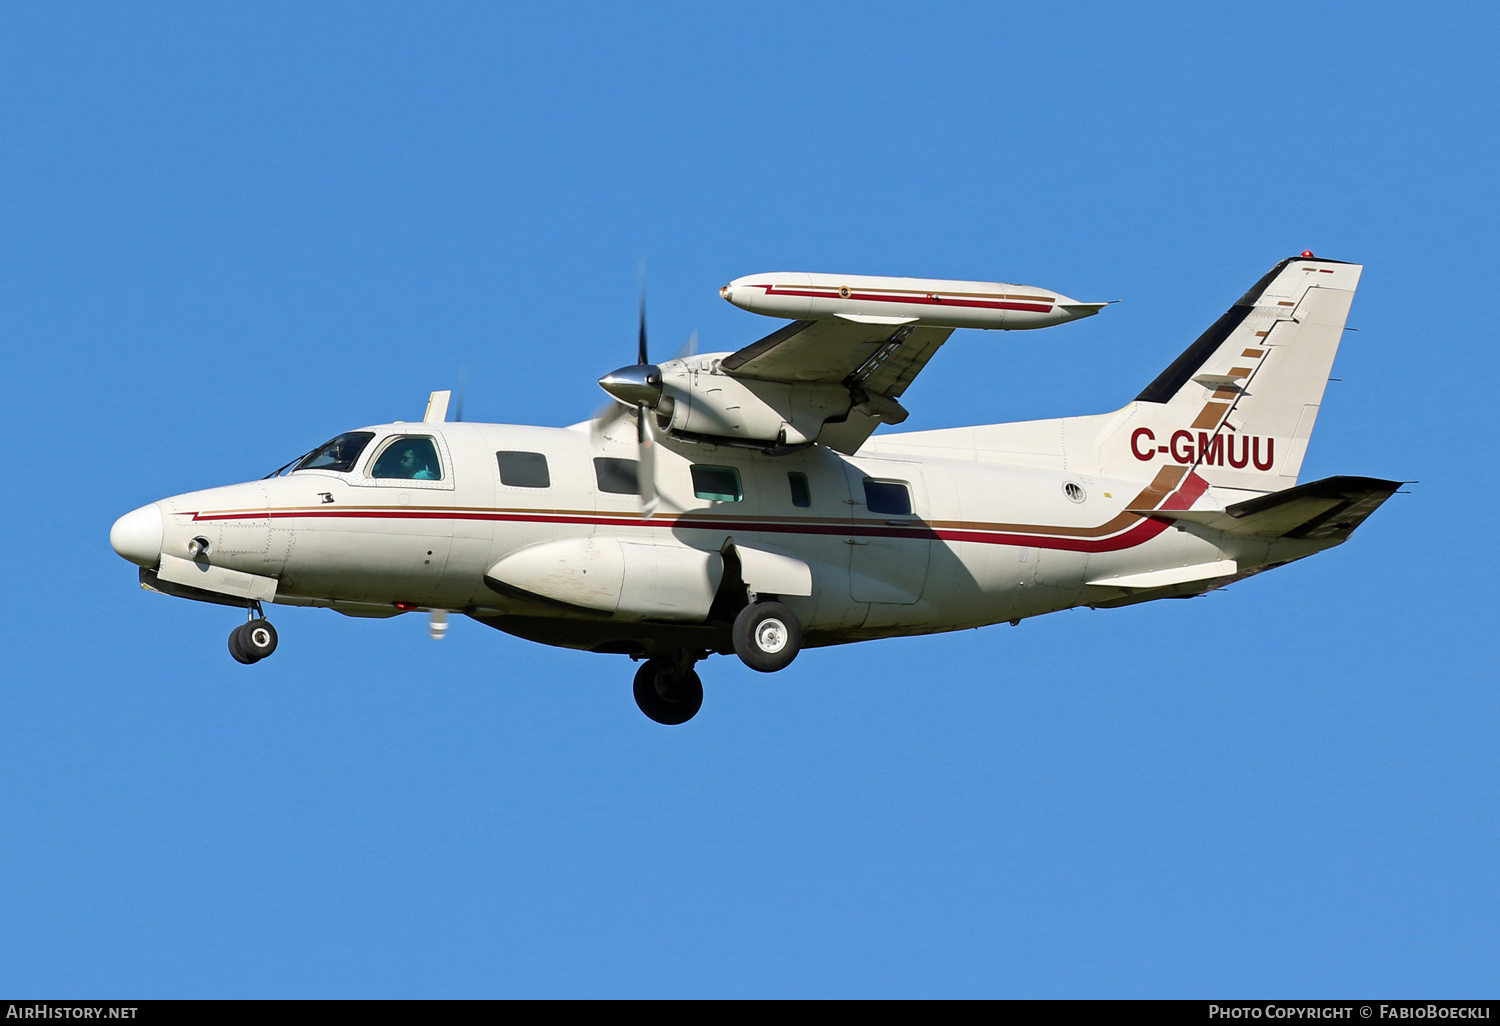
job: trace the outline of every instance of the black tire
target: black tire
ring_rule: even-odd
[[[228,643],[230,653],[237,662],[248,665],[257,662],[259,658],[246,651],[243,644],[242,635],[245,625],[240,625],[230,632]]]
[[[750,605],[741,610],[734,623],[733,640],[735,652],[748,667],[761,672],[774,672],[783,669],[793,661],[800,650],[802,639],[802,629],[799,620],[790,608],[780,602],[766,601]]]
[[[278,643],[277,633],[271,623],[263,619],[252,619],[240,627],[240,646],[246,654],[251,656],[256,660],[264,659],[275,651]]]
[[[666,725],[678,725],[691,719],[701,708],[703,697],[701,680],[694,670],[689,669],[683,676],[673,681],[673,664],[668,660],[650,659],[639,668],[634,679],[634,697],[641,711],[653,721]]]

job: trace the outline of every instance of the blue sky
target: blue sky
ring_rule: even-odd
[[[0,392],[12,417],[0,696],[0,992],[45,996],[1202,996],[1492,996],[1500,953],[1500,715],[1494,645],[1496,101],[1496,13],[1482,4],[1167,5],[448,5],[6,5],[0,13]],[[165,494],[257,477],[343,428],[420,415],[428,392],[466,378],[468,418],[565,425],[601,404],[596,376],[633,358],[637,263],[647,264],[654,348],[664,356],[697,329],[706,348],[738,348],[770,325],[719,300],[716,287],[739,274],[789,269],[1020,281],[1117,304],[1093,320],[1036,334],[959,333],[906,396],[913,428],[1108,411],[1128,400],[1277,259],[1304,249],[1368,265],[1303,472],[1415,479],[1340,549],[1200,599],[808,653],[774,677],[712,659],[703,713],[683,729],[650,724],[630,700],[628,660],[540,648],[462,620],[436,645],[416,615],[378,623],[285,608],[276,658],[245,669],[224,650],[233,611],[146,595],[106,541],[114,517]]]

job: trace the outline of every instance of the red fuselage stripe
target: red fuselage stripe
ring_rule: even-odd
[[[611,517],[583,514],[389,509],[373,510],[242,511],[222,514],[193,513],[194,521],[297,519],[302,518],[444,520],[456,520],[636,527],[658,527],[678,529],[921,539],[1043,548],[1088,552],[1114,551],[1139,545],[1157,536],[1169,526],[1170,521],[1147,517],[1121,534],[1099,539],[1037,535],[978,530],[871,524],[858,521],[843,523],[795,523],[718,519],[698,521],[690,518],[662,519]],[[1164,510],[1189,509],[1207,488],[1207,482],[1195,474],[1189,474],[1180,488],[1161,505]]]

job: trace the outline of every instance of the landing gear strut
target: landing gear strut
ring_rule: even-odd
[[[667,725],[681,724],[692,718],[700,709],[703,698],[702,682],[693,667],[698,657],[697,653],[679,651],[673,659],[655,658],[647,660],[637,671],[634,681],[634,697],[641,711],[653,721]]]
[[[252,664],[274,653],[278,643],[277,633],[271,623],[265,619],[258,601],[250,607],[250,619],[230,632],[228,643],[230,653],[235,660],[243,664]]]

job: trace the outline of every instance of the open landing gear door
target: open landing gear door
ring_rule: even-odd
[[[757,595],[805,597],[813,594],[811,569],[807,563],[795,557],[761,548],[750,547],[736,542],[734,548],[740,562],[742,580]]]

